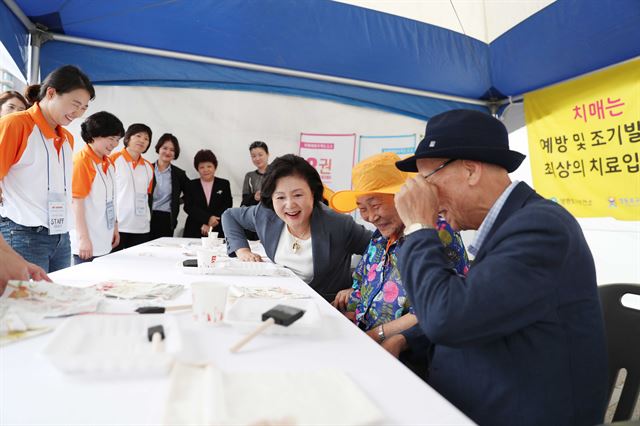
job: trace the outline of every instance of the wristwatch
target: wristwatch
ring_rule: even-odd
[[[422,229],[433,229],[433,226],[421,223],[413,223],[406,227],[404,231],[404,235],[406,236],[410,235],[410,234]]]
[[[378,338],[380,343],[382,343],[385,339],[385,335],[383,327],[383,325],[380,325],[378,328]]]

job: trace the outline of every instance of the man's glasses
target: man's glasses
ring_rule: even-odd
[[[449,159],[427,174],[428,175],[423,176],[425,180],[426,180],[433,175],[444,168],[448,165],[457,160],[455,159]]]

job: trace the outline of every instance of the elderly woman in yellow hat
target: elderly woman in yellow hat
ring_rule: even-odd
[[[394,153],[388,152],[369,157],[355,166],[352,171],[352,182],[354,189],[336,192],[330,200],[330,205],[334,210],[345,213],[350,212],[357,208],[363,219],[376,227],[369,244],[354,272],[352,288],[340,291],[336,296],[332,304],[351,318],[355,312],[354,322],[377,342],[382,343],[385,339],[400,333],[415,325],[417,321],[401,279],[397,265],[397,254],[404,241],[404,225],[395,208],[394,197],[410,175],[398,170],[394,164],[401,159]],[[467,274],[468,262],[462,239],[441,217],[436,225],[451,266],[460,274]]]

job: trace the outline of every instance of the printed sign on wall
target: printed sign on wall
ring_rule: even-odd
[[[534,187],[538,193],[559,203],[577,217],[612,217],[622,220],[640,220],[640,60],[636,60],[572,81],[524,95],[524,103],[529,142],[529,149]]]
[[[299,149],[299,155],[307,160],[318,171],[323,182],[327,187],[334,191],[349,189],[351,188],[351,170],[354,164],[356,135],[354,134],[323,134],[301,133]]]

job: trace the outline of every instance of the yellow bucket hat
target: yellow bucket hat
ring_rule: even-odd
[[[356,199],[363,194],[374,193],[394,194],[398,192],[410,175],[408,173],[400,171],[394,164],[401,159],[396,153],[388,152],[372,156],[355,165],[352,171],[352,181],[353,189],[340,191],[336,192],[330,199],[330,206],[335,210],[339,212],[346,213],[352,211],[357,207],[356,203]]]

